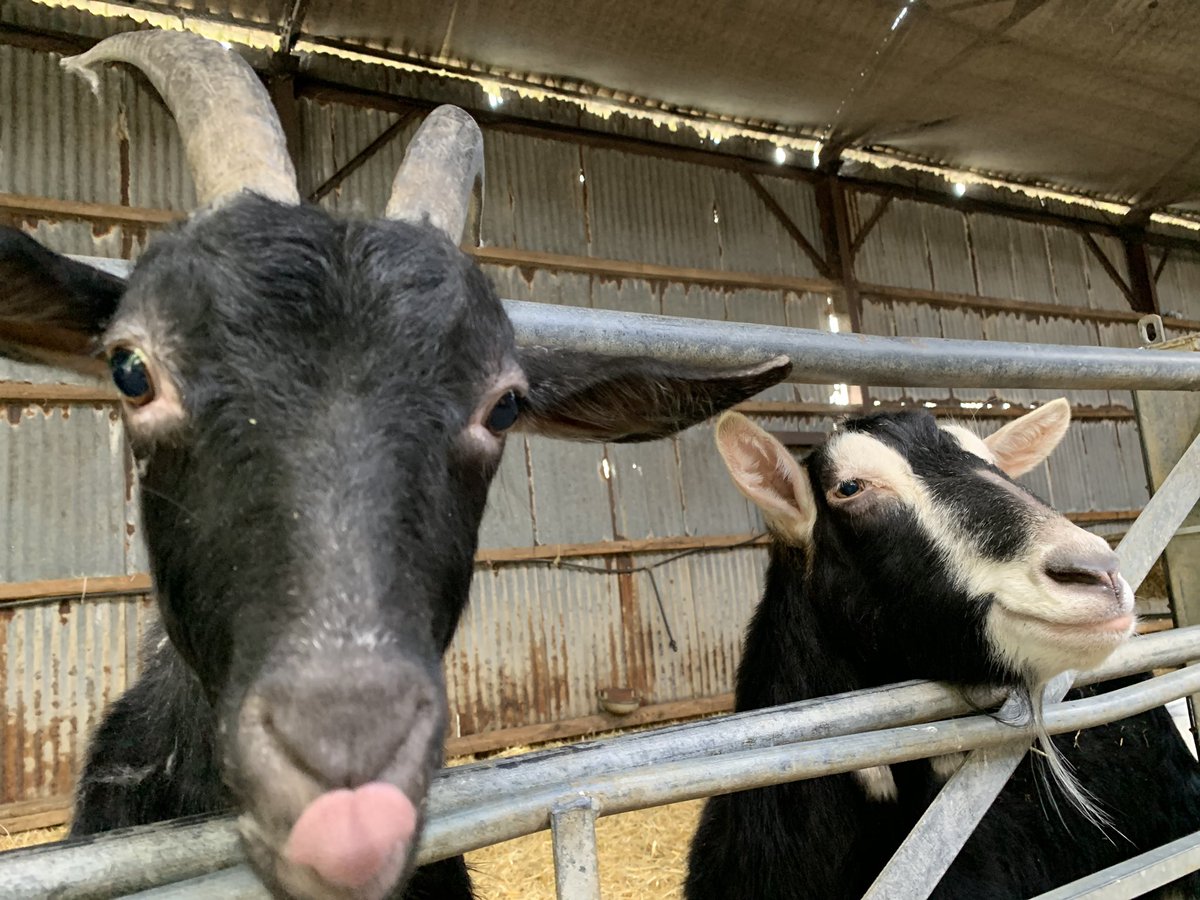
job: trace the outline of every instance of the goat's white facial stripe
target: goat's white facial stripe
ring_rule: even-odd
[[[996,460],[994,455],[981,438],[962,426],[954,424],[941,425],[941,430],[954,437],[963,449],[979,457],[989,464],[995,464]]]
[[[908,505],[914,506],[919,505],[923,487],[906,459],[897,452],[874,437],[858,432],[846,432],[835,436],[828,445],[827,456],[836,482],[856,479],[861,480],[873,488],[881,488],[897,496]]]

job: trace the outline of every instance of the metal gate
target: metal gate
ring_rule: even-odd
[[[1033,731],[977,714],[957,691],[931,682],[911,682],[579,745],[569,752],[543,751],[495,764],[483,763],[442,772],[429,792],[428,822],[417,857],[423,864],[548,828],[552,829],[559,897],[580,900],[600,897],[594,825],[597,817],[729,792],[961,751],[970,753],[871,887],[867,898],[927,898],[1029,748]],[[791,381],[943,386],[1000,386],[1200,391],[1200,353],[927,339],[888,338],[590,310],[505,301],[521,343],[673,359],[708,365],[750,363],[784,353],[794,361]],[[7,897],[267,897],[242,860],[232,816],[160,824],[117,832],[80,843],[19,851],[0,857],[0,881]],[[1188,667],[1092,698],[1061,703],[1069,687],[1200,660],[1200,625],[1137,638],[1092,672],[1063,674],[1045,688],[1045,728],[1052,734],[1096,726],[1200,692],[1200,667]],[[1191,422],[1190,444],[1118,547],[1123,575],[1135,589],[1200,498],[1200,440]],[[1133,897],[1200,867],[1200,832],[1038,898]]]

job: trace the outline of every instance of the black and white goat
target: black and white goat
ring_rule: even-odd
[[[147,31],[113,36],[66,65],[76,70],[113,60],[140,67],[163,96],[180,126],[203,210],[152,242],[127,282],[50,252],[15,230],[0,231],[0,353],[114,376],[141,477],[141,506],[157,600],[167,637],[152,644],[140,681],[110,709],[96,734],[80,781],[73,835],[236,806],[246,849],[261,878],[279,895],[354,898],[470,896],[469,880],[460,859],[411,874],[424,797],[441,757],[447,705],[440,660],[465,604],[487,492],[510,428],[579,440],[646,440],[671,434],[775,383],[788,372],[786,359],[731,372],[517,347],[502,305],[480,271],[457,247],[482,159],[482,135],[468,115],[448,106],[432,112],[409,147],[382,221],[341,221],[300,202],[281,128],[257,76],[237,55],[193,35]]]
[[[873,415],[850,420],[801,465],[774,438],[740,415],[726,414],[717,426],[717,445],[739,489],[761,509],[774,535],[764,595],[749,627],[736,685],[736,709],[747,710],[915,678],[936,679],[966,685],[1006,685],[1032,692],[1061,671],[1094,667],[1134,629],[1132,594],[1118,571],[1116,556],[1102,539],[1075,526],[1012,481],[1047,457],[1068,428],[1070,409],[1062,399],[1025,415],[982,440],[960,426],[941,426],[926,412]],[[1072,804],[1048,798],[1028,756],[933,894],[936,898],[1027,898],[1200,828],[1200,771],[1164,709],[1054,741],[1114,828],[1103,830]],[[707,803],[690,852],[687,900],[861,897],[954,768],[945,758],[883,767],[713,798]]]

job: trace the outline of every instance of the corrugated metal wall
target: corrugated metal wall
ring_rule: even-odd
[[[599,574],[529,560],[481,568],[474,585],[471,607],[446,661],[455,730],[461,735],[572,719],[596,713],[598,687],[634,686],[650,704],[709,697],[730,691],[743,627],[760,589],[764,550],[745,547],[705,550],[666,563],[649,574]],[[484,239],[492,247],[701,270],[814,279],[813,263],[740,175],[726,168],[523,133],[489,130]],[[530,437],[512,442],[497,478],[480,540],[484,550],[625,540],[750,535],[761,529],[757,515],[732,487],[712,447],[711,427],[700,426],[671,441],[639,446],[573,445]],[[117,71],[105,72],[100,103],[78,82],[64,79],[52,55],[0,46],[0,192],[175,210],[187,209],[195,199],[175,129],[149,88]],[[0,582],[125,575],[145,571],[120,424],[110,404],[11,405],[0,435]],[[145,597],[83,599],[0,606],[0,692],[5,706],[0,804],[68,793],[83,738],[104,705],[134,677],[137,638],[154,611]],[[858,253],[856,276],[864,283],[1122,310],[1124,299],[1072,232],[900,200],[884,213]],[[487,265],[502,296],[591,307],[828,329],[831,298],[797,290],[702,286],[690,281],[577,274],[554,266]],[[1133,510],[1146,501],[1136,432],[1129,418],[1082,421],[1053,462],[1028,477],[1033,487],[1067,511]],[[1108,344],[1133,342],[1132,327],[868,298],[863,301],[863,328],[874,333]],[[301,190],[311,192],[397,119],[396,113],[301,100]],[[135,256],[148,237],[145,226],[96,228],[85,222],[23,217],[18,224],[56,250],[110,256]],[[321,201],[342,214],[378,214],[413,125]],[[1055,392],[868,388],[870,399],[919,403],[1026,403],[1050,398]],[[821,247],[820,217],[812,185],[788,177],[762,177],[762,184],[809,242]],[[1200,263],[1178,257],[1164,267],[1164,306],[1196,294]],[[664,553],[583,555],[570,562],[610,570],[664,562]],[[829,403],[830,384],[775,387],[760,398],[778,403]],[[781,430],[828,431],[831,419],[782,409],[766,423]],[[0,382],[86,381],[0,361]],[[1086,406],[1128,406],[1126,395],[1095,391],[1072,395]],[[854,193],[850,211],[857,226],[870,216],[878,197]]]

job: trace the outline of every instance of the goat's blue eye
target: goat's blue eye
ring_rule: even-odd
[[[837,488],[837,494],[842,497],[850,497],[859,493],[863,488],[862,482],[858,480],[848,480],[840,483]]]
[[[134,405],[143,405],[150,402],[156,394],[145,357],[140,351],[132,348],[119,347],[110,352],[109,363],[114,383],[125,398]]]
[[[506,431],[516,423],[519,413],[519,403],[515,392],[509,390],[497,402],[493,407],[486,420],[486,427],[494,433],[500,433]]]

